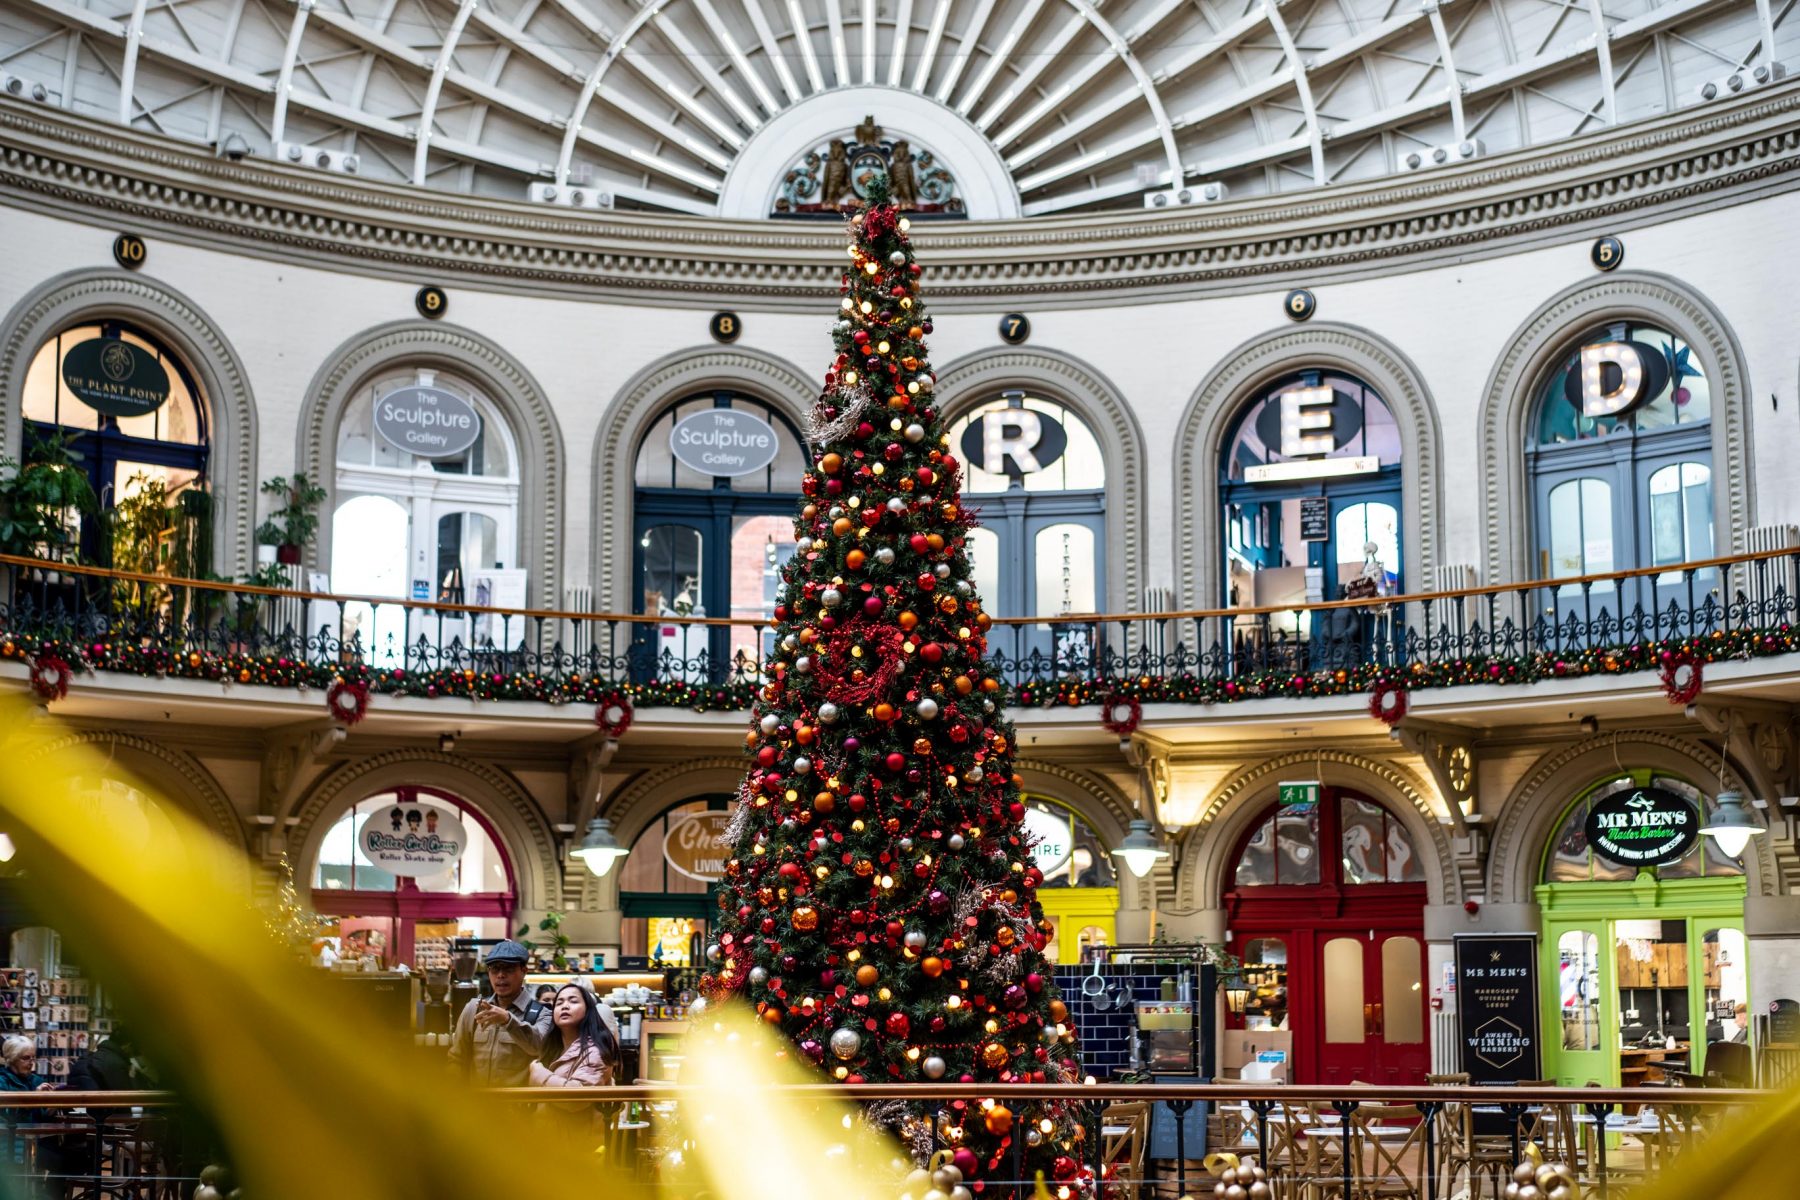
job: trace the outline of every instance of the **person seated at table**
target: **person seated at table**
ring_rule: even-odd
[[[552,1010],[553,1029],[538,1059],[529,1066],[529,1085],[544,1087],[585,1087],[610,1085],[615,1075],[619,1046],[615,1024],[609,1024],[610,1007],[600,1003],[591,987],[584,980],[565,984],[557,990]]]
[[[56,1084],[46,1076],[36,1072],[36,1044],[31,1038],[16,1035],[7,1037],[0,1044],[0,1091],[14,1092],[55,1090]]]
[[[133,1037],[124,1027],[115,1027],[114,1032],[98,1047],[72,1064],[68,1084],[71,1091],[115,1091],[132,1090],[149,1086],[141,1077],[142,1071],[137,1059],[137,1047]]]

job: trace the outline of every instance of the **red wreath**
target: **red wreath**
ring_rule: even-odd
[[[1661,672],[1661,685],[1670,703],[1677,706],[1685,706],[1694,702],[1700,695],[1703,688],[1703,671],[1701,661],[1690,653],[1682,652],[1666,657]]]
[[[1370,715],[1391,727],[1398,724],[1405,716],[1408,708],[1408,696],[1406,691],[1396,680],[1380,680],[1371,695],[1369,706]]]
[[[31,664],[30,677],[31,686],[38,696],[45,701],[61,700],[66,697],[74,674],[68,662],[59,656],[52,654],[44,654],[35,658]]]
[[[1138,729],[1142,718],[1142,705],[1135,696],[1124,693],[1114,693],[1103,701],[1101,711],[1101,724],[1105,729],[1121,738],[1128,738]]]
[[[341,725],[352,726],[360,722],[367,714],[369,703],[369,689],[367,683],[339,680],[331,685],[326,694],[326,707],[332,718]]]
[[[595,715],[595,724],[611,740],[617,740],[628,730],[632,722],[633,710],[630,698],[620,691],[612,691],[602,696],[596,706]]]

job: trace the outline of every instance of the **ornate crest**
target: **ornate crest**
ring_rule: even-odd
[[[915,147],[907,138],[889,139],[871,114],[843,136],[827,140],[800,159],[784,174],[772,215],[786,217],[837,214],[843,206],[866,203],[873,180],[884,175],[889,180],[891,196],[897,208],[916,214],[961,218],[966,216],[965,205],[957,192],[955,179],[930,149]]]

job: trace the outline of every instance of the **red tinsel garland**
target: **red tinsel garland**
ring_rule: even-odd
[[[74,673],[68,662],[61,657],[53,654],[38,655],[31,663],[30,682],[35,693],[44,701],[59,700],[66,698]]]
[[[1405,717],[1408,705],[1408,694],[1397,680],[1384,678],[1377,681],[1369,703],[1369,713],[1375,718],[1392,727]]]
[[[633,710],[630,698],[620,691],[607,692],[600,698],[595,711],[595,724],[610,740],[617,740],[629,729],[633,718]]]
[[[1142,705],[1136,697],[1125,693],[1114,693],[1103,702],[1101,712],[1101,724],[1104,729],[1122,738],[1129,738],[1140,725],[1142,717]]]
[[[1703,688],[1703,670],[1701,662],[1690,653],[1679,653],[1670,651],[1663,654],[1663,665],[1660,672],[1662,687],[1671,705],[1685,706],[1694,702],[1699,696]]]
[[[360,722],[367,714],[369,703],[369,686],[363,682],[338,680],[331,685],[326,694],[326,707],[333,719],[344,726],[352,726]]]

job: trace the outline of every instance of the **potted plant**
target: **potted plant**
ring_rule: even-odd
[[[275,546],[277,563],[292,566],[301,563],[303,550],[315,534],[319,520],[317,510],[327,494],[325,489],[311,482],[305,473],[297,473],[291,482],[285,477],[276,477],[265,482],[260,489],[265,494],[277,498],[279,505],[256,530],[258,543]]]
[[[81,517],[97,513],[100,503],[79,463],[80,458],[62,438],[49,437],[35,440],[28,449],[24,464],[0,456],[0,553],[65,562],[76,562]]]
[[[563,913],[551,911],[537,924],[542,936],[533,940],[533,944],[544,950],[550,950],[554,968],[560,971],[568,968],[568,951],[571,944],[569,936],[561,931],[560,927],[565,917]],[[531,935],[530,925],[522,925],[515,936],[522,941]]]

